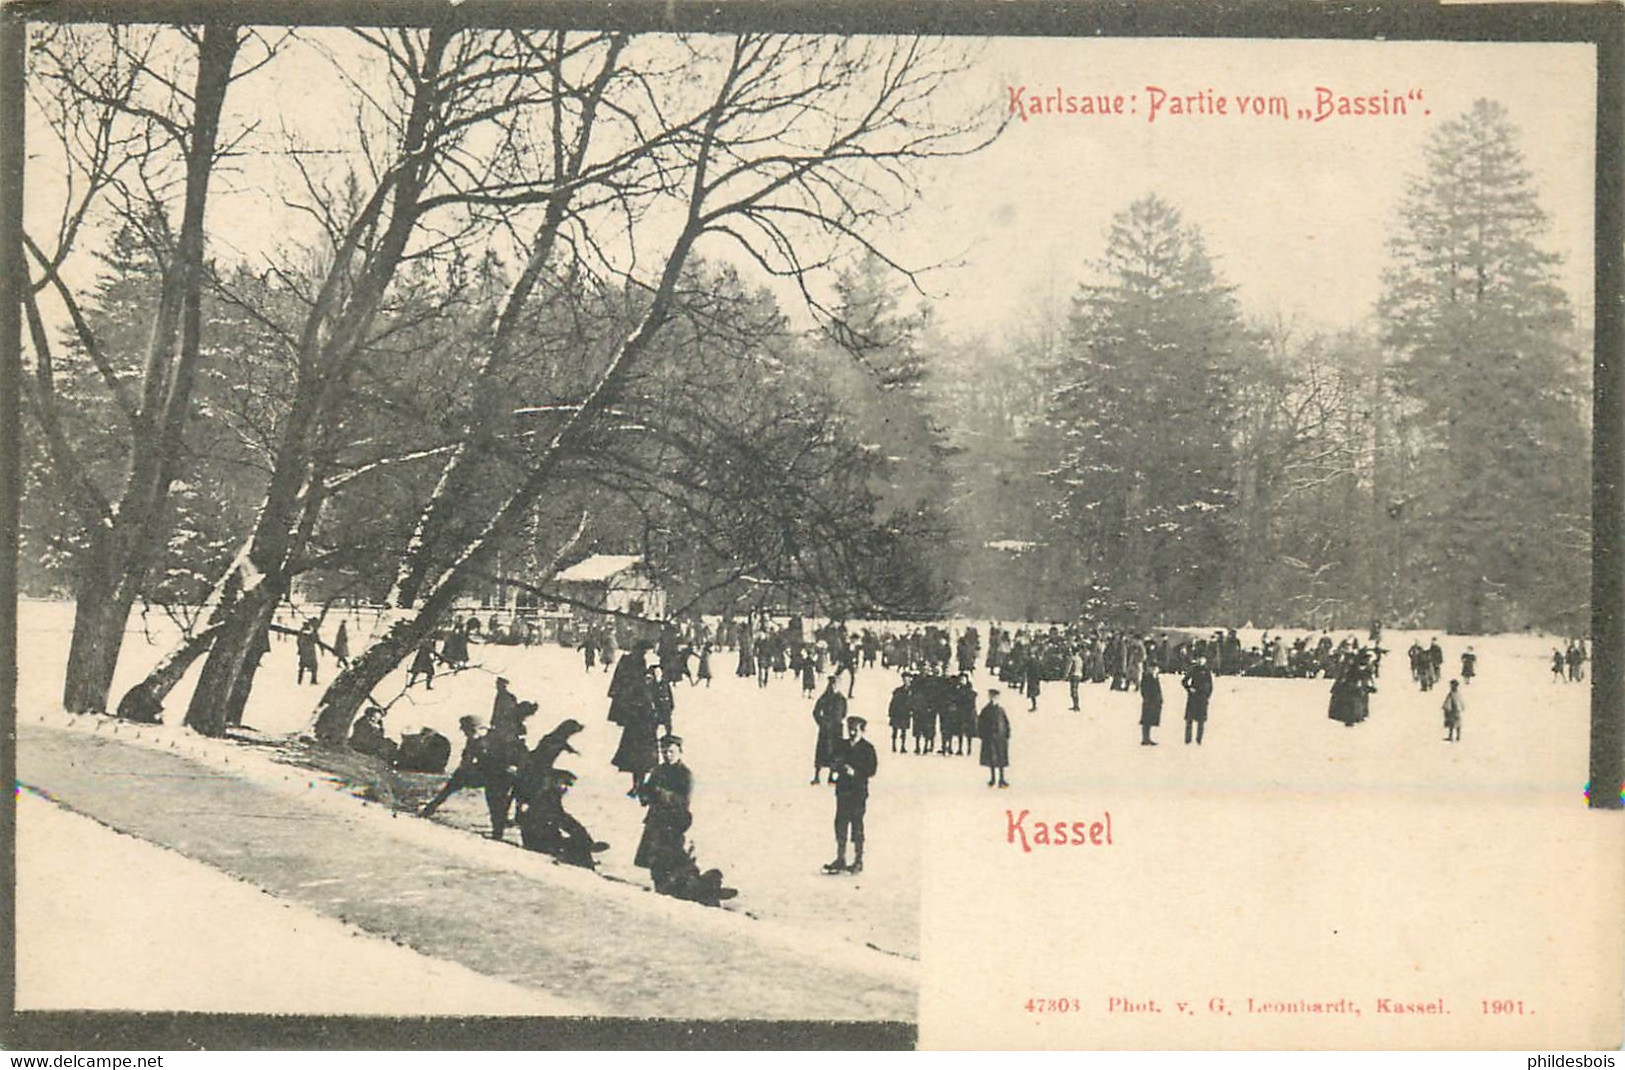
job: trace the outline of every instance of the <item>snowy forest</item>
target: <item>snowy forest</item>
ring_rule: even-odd
[[[1505,110],[1489,99],[1438,123],[1391,230],[1381,300],[1363,324],[1334,333],[1250,307],[1175,202],[1127,190],[1107,234],[1059,269],[1071,287],[1026,311],[1019,328],[976,336],[938,326],[926,276],[886,246],[934,163],[979,152],[1003,133],[999,111],[934,104],[974,55],[974,42],[881,38],[660,36],[441,29],[297,33],[212,24],[200,28],[37,27],[30,48],[30,200],[29,264],[21,554],[26,592],[76,601],[65,701],[71,711],[118,709],[130,696],[109,693],[127,623],[137,610],[172,614],[188,636],[136,689],[150,701],[198,670],[187,723],[216,735],[244,703],[278,605],[290,598],[389,607],[397,622],[328,686],[321,707],[345,717],[465,598],[502,579],[548,594],[550,577],[588,553],[638,553],[669,592],[671,617],[770,610],[851,619],[982,617],[1174,625],[1363,626],[1373,620],[1473,634],[1533,627],[1583,632],[1589,609],[1591,342],[1557,279],[1541,199]],[[254,109],[317,67],[346,93],[315,133]],[[259,249],[212,227],[211,198],[251,184],[275,191]]]

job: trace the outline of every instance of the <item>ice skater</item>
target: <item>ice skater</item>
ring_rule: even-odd
[[[420,675],[425,677],[425,688],[431,690],[436,669],[435,665],[436,657],[434,646],[434,636],[431,634],[423,639],[418,646],[412,663],[408,670],[407,688],[413,686]]]
[[[825,874],[850,873],[856,875],[863,871],[865,838],[864,824],[868,795],[868,782],[877,773],[878,757],[872,744],[864,738],[867,721],[858,715],[846,718],[847,738],[838,744],[830,772],[830,779],[835,787],[836,808],[834,826],[837,849],[837,858],[823,867]],[[849,834],[855,857],[849,866],[846,860]]]
[[[1470,685],[1476,673],[1476,666],[1477,656],[1474,652],[1472,647],[1468,646],[1461,656],[1461,679],[1464,686]]]

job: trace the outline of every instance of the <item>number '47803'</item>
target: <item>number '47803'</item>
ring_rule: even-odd
[[[1076,1012],[1081,1010],[1081,1004],[1080,999],[1069,997],[1059,998],[1030,998],[1025,1005],[1025,1009],[1030,1013],[1057,1013]]]

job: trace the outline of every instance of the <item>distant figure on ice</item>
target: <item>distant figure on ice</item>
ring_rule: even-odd
[[[318,648],[317,623],[315,619],[307,619],[301,627],[296,640],[297,659],[298,663],[296,685],[304,683],[305,674],[309,673],[311,684],[319,683],[317,676],[318,670]]]
[[[1477,656],[1470,645],[1461,656],[1461,679],[1464,685],[1470,685],[1476,673],[1476,666]]]
[[[1585,677],[1584,665],[1587,659],[1587,654],[1584,640],[1577,639],[1571,641],[1568,645],[1566,657],[1569,680],[1575,682],[1583,682]]]
[[[1376,689],[1371,678],[1369,656],[1363,652],[1358,658],[1346,660],[1339,670],[1331,689],[1328,718],[1338,721],[1349,727],[1362,722],[1369,716],[1369,704],[1368,695]]]
[[[695,683],[702,682],[708,689],[711,685],[712,675],[711,659],[712,645],[709,641],[701,645],[698,662],[698,671]]]
[[[426,689],[432,690],[432,683],[435,673],[436,655],[434,645],[434,637],[431,633],[418,646],[408,674],[407,687],[412,687],[419,675],[424,676]]]
[[[1447,733],[1444,741],[1459,741],[1461,737],[1461,723],[1464,710],[1464,701],[1459,690],[1459,681],[1451,680],[1447,694],[1442,707],[1444,718],[1444,723]]]
[[[797,665],[801,679],[801,686],[804,698],[812,698],[816,692],[817,662],[810,649],[804,649],[796,655]],[[830,685],[834,686],[835,680],[831,676]]]
[[[509,679],[499,676],[496,680],[492,709],[489,723],[494,731],[506,730],[512,724],[517,723],[516,714],[519,703],[518,699],[509,689]]]
[[[1444,662],[1444,653],[1436,637],[1431,640],[1426,652],[1426,662],[1428,670],[1428,678],[1422,690],[1428,690],[1437,685],[1442,676],[1442,670]]]
[[[1084,673],[1084,664],[1081,647],[1074,646],[1068,661],[1066,673],[1071,704],[1071,711],[1080,713],[1080,686]]]
[[[1009,758],[1010,722],[1007,714],[998,700],[1001,692],[996,688],[988,689],[988,701],[979,714],[977,720],[977,733],[980,740],[980,764],[989,770],[988,787],[1008,787],[1005,776]]]
[[[1551,670],[1554,682],[1565,682],[1567,678],[1566,674],[1565,659],[1563,651],[1554,648],[1552,658]]]
[[[1197,745],[1202,744],[1214,682],[1213,674],[1207,666],[1205,657],[1198,655],[1183,678],[1182,685],[1187,693],[1185,712],[1185,744],[1191,744],[1193,736]]]
[[[488,752],[486,727],[479,717],[466,715],[459,718],[459,728],[464,737],[464,745],[458,766],[434,798],[420,810],[419,816],[429,818],[453,793],[466,788],[484,788]]]
[[[335,637],[332,649],[337,662],[342,669],[349,666],[349,640],[346,621],[341,620]]]
[[[638,797],[648,809],[644,821],[644,829],[634,860],[635,865],[649,869],[656,892],[715,906],[737,894],[736,890],[724,887],[722,871],[713,869],[701,873],[685,841],[685,836],[692,823],[690,805],[693,788],[692,775],[682,760],[682,740],[675,736],[668,736],[660,742],[661,762],[650,774],[639,790]]]
[[[893,752],[907,753],[907,739],[912,717],[911,707],[912,697],[910,683],[913,675],[905,670],[899,686],[894,689],[888,707],[888,723],[890,731],[891,748]]]
[[[847,739],[838,742],[829,777],[835,788],[836,808],[834,826],[837,848],[837,858],[822,868],[826,874],[848,873],[859,874],[863,869],[865,837],[864,824],[868,794],[868,782],[877,773],[878,757],[873,745],[864,738],[867,721],[859,716],[846,717]],[[848,866],[846,856],[849,834],[854,850],[854,861]]]
[[[470,659],[470,654],[467,635],[460,627],[454,626],[445,636],[441,650],[441,661],[456,670],[466,667]]]
[[[838,677],[830,676],[825,691],[818,698],[813,708],[812,715],[817,727],[814,759],[816,769],[810,784],[819,784],[822,770],[832,769],[841,737],[842,725],[847,713],[847,698],[837,689]]]
[[[1154,746],[1158,744],[1151,738],[1152,729],[1160,725],[1163,698],[1159,680],[1153,664],[1146,662],[1143,668],[1143,674],[1140,680],[1141,712],[1140,721],[1142,746]]]

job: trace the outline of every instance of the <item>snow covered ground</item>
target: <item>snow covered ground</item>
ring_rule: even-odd
[[[1082,713],[1070,713],[1065,683],[1047,685],[1035,713],[1013,692],[1004,700],[1013,722],[1011,789],[990,793],[975,759],[892,755],[886,751],[885,708],[897,676],[881,669],[860,673],[851,711],[867,716],[882,761],[870,795],[866,872],[859,878],[823,876],[818,868],[833,855],[831,789],[809,786],[814,726],[797,682],[787,675],[762,689],[733,675],[734,654],[718,654],[713,687],[678,686],[675,730],[687,739],[686,758],[696,778],[694,839],[702,866],[720,866],[741,894],[732,907],[792,931],[912,957],[920,955],[924,830],[934,815],[977,802],[1020,807],[1026,800],[1112,791],[1236,794],[1298,790],[1398,798],[1418,791],[1572,798],[1579,807],[1586,770],[1589,686],[1553,683],[1548,668],[1553,641],[1539,636],[1441,637],[1449,679],[1469,641],[1479,654],[1479,677],[1468,690],[1462,742],[1443,743],[1439,691],[1422,695],[1408,679],[1402,654],[1412,634],[1389,633],[1384,642],[1392,650],[1366,723],[1349,729],[1327,718],[1328,681],[1219,678],[1203,747],[1181,745],[1182,696],[1175,677],[1164,678],[1166,703],[1158,748],[1138,746],[1138,695],[1085,684]],[[476,646],[473,668],[410,691],[391,711],[387,726],[394,736],[428,724],[457,741],[456,718],[465,713],[489,714],[495,675],[507,676],[516,695],[541,704],[530,724],[532,739],[568,716],[587,726],[576,742],[582,753],[560,761],[581,776],[568,805],[610,849],[603,872],[644,884],[646,875],[631,864],[643,810],[624,796],[628,781],[609,765],[619,731],[606,721],[608,674],[584,671],[579,653],[556,647]],[[72,607],[28,602],[21,613],[22,715],[58,709]],[[321,687],[295,684],[294,642],[276,638],[260,674],[245,722],[267,735],[305,730]],[[116,696],[163,654],[174,629],[151,618],[152,640],[135,621],[115,685]],[[483,802],[469,791],[441,811],[453,824],[483,829]],[[171,721],[181,719],[189,679],[166,704]],[[352,650],[365,640],[366,621],[350,618]],[[400,671],[377,692],[387,700],[405,685]],[[322,633],[330,639],[337,620],[329,616]],[[323,683],[334,670],[324,658]]]
[[[435,960],[263,892],[152,844],[121,834],[27,792],[18,793],[17,992],[17,1010],[95,1010],[156,1011],[182,1008],[213,1013],[456,1014],[569,1015],[581,1009],[544,993],[495,980],[458,965]]]

